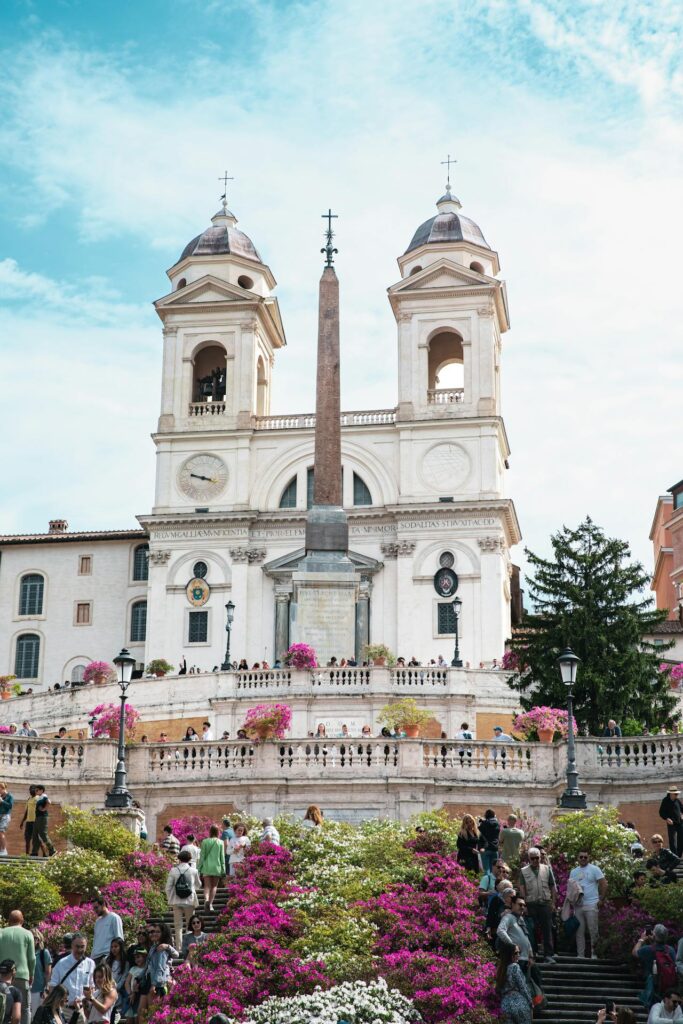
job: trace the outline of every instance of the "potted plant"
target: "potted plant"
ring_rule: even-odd
[[[20,696],[22,693],[22,686],[20,682],[16,682],[11,685],[11,691],[12,695],[16,696]]]
[[[116,674],[111,664],[103,661],[92,661],[86,667],[83,674],[83,682],[88,683],[93,682],[97,685],[103,685],[110,681],[115,680]]]
[[[659,671],[668,675],[669,683],[672,689],[679,689],[683,683],[683,663],[671,664],[665,662],[660,664]]]
[[[398,730],[405,733],[406,737],[413,738],[418,737],[420,727],[433,717],[431,712],[418,706],[414,698],[404,698],[383,706],[378,719],[384,725],[392,730]]]
[[[513,733],[528,741],[534,741],[539,740],[543,743],[551,743],[556,739],[566,738],[568,731],[568,714],[566,710],[544,706],[540,706],[516,715],[513,722]],[[573,720],[573,729],[576,734],[577,728],[575,720]]]
[[[277,703],[273,704],[260,704],[248,710],[243,726],[249,738],[255,740],[282,739],[291,723],[291,708],[284,704]]]
[[[157,658],[150,661],[146,667],[146,672],[160,678],[173,671],[174,667],[163,658]]]
[[[290,646],[283,659],[283,665],[301,670],[318,668],[317,657],[315,649],[308,645],[303,643],[295,643]]]
[[[363,647],[363,652],[365,660],[372,663],[376,666],[383,666],[387,664],[392,667],[396,662],[396,658],[388,647],[383,644],[368,644]]]
[[[10,684],[16,678],[15,675],[4,675],[0,677],[0,697],[4,700],[9,699],[11,695]]]
[[[88,716],[92,726],[92,733],[94,738],[108,738],[118,740],[119,735],[120,707],[112,703],[105,703],[97,706],[89,712]],[[126,740],[133,741],[140,714],[132,705],[126,703],[125,718],[125,724]]]

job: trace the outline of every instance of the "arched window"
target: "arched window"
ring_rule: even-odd
[[[36,573],[24,575],[21,580],[20,590],[19,613],[21,615],[32,616],[41,615],[43,610],[44,582],[44,577]]]
[[[256,382],[257,386],[256,395],[256,415],[260,416],[264,416],[268,414],[268,386],[265,365],[262,355],[258,357],[256,372]]]
[[[470,262],[470,269],[476,272],[481,274],[485,274],[485,272],[482,264],[476,261]]]
[[[226,396],[227,364],[226,350],[222,345],[212,342],[199,350],[194,358],[193,378],[193,402],[207,402],[224,401]]]
[[[145,642],[146,636],[147,601],[137,601],[132,605],[131,612],[130,642]]]
[[[18,679],[37,679],[40,657],[40,637],[35,634],[23,634],[17,638],[14,673]]]
[[[148,579],[149,559],[149,544],[144,544],[137,546],[134,553],[133,572],[133,581],[144,581]]]
[[[73,668],[71,672],[70,679],[72,683],[80,683],[83,681],[85,668],[86,666],[82,665],[78,665]]]
[[[290,481],[283,492],[280,499],[279,506],[281,508],[296,508],[297,502],[297,479],[295,475]]]
[[[185,278],[181,278],[178,282],[176,288],[177,290],[186,287],[187,283],[186,279]]]
[[[429,343],[428,368],[428,378],[429,400],[433,402],[460,402],[464,400],[463,388],[464,384],[464,360],[462,338],[455,331],[443,330],[432,337]]]
[[[353,502],[354,506],[368,506],[372,504],[372,499],[369,489],[361,477],[355,471],[353,474]]]

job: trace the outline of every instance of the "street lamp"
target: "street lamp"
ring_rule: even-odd
[[[579,775],[576,765],[576,760],[573,724],[573,687],[576,680],[580,658],[569,648],[565,648],[557,658],[562,680],[567,688],[568,722],[567,774],[567,785],[560,799],[560,807],[565,809],[578,810],[585,810],[587,806],[585,794],[579,789],[578,780]]]
[[[234,611],[235,607],[234,602],[230,601],[225,605],[227,618],[226,625],[226,635],[227,633],[225,658],[221,667],[222,671],[226,671],[230,670],[230,646],[232,625],[234,618]]]
[[[119,725],[118,758],[115,772],[113,789],[107,793],[105,801],[105,808],[128,808],[132,806],[132,796],[127,788],[126,781],[125,715],[127,691],[130,684],[135,660],[124,647],[113,661],[117,668],[119,686],[121,691],[120,698],[121,704]]]
[[[451,664],[452,667],[462,667],[462,660],[460,659],[459,642],[459,620],[462,604],[460,597],[456,596],[453,600],[452,604],[454,616],[455,628],[455,642],[454,655]]]

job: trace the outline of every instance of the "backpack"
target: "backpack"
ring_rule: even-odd
[[[655,989],[661,995],[668,990],[677,988],[677,976],[675,963],[668,949],[654,950],[654,955],[653,974],[655,978]]]
[[[0,1021],[4,1021],[7,1004],[7,996],[9,993],[9,988],[7,984],[1,981],[0,986]]]
[[[190,898],[193,892],[193,889],[187,877],[188,871],[180,872],[175,883],[175,895],[180,899],[184,900]]]

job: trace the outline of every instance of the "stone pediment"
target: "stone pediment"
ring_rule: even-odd
[[[299,563],[305,558],[305,549],[301,548],[270,561],[261,567],[266,575],[283,578],[287,577],[299,569]],[[372,575],[383,567],[383,563],[371,557],[350,550],[347,555],[358,572],[367,575]]]
[[[442,259],[392,286],[389,291],[394,294],[399,292],[462,287],[484,289],[494,288],[496,284],[494,280],[446,259]]]
[[[248,291],[224,281],[211,275],[207,275],[199,280],[160,299],[155,303],[156,309],[165,309],[196,304],[200,305],[217,302],[246,302],[253,301],[258,298],[255,293]]]

